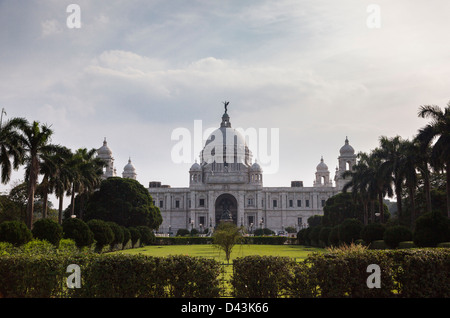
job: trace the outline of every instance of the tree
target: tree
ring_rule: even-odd
[[[228,263],[230,259],[232,250],[236,243],[238,243],[242,236],[240,229],[233,223],[223,222],[218,225],[216,230],[213,235],[213,241],[214,245],[225,252],[225,256]]]
[[[418,136],[422,141],[425,144],[431,145],[434,140],[437,139],[435,143],[432,145],[431,160],[432,165],[437,169],[444,170],[446,173],[446,185],[447,207],[447,217],[450,217],[450,101],[444,110],[435,105],[426,105],[419,108],[418,116],[424,118],[430,118],[431,122],[419,130]]]
[[[83,198],[82,194],[91,193],[99,186],[102,180],[104,161],[97,157],[96,156],[96,149],[87,150],[86,148],[81,148],[76,151],[68,162],[68,168],[70,171],[70,175],[72,183],[70,192],[71,194],[71,202],[70,206],[71,210],[71,216],[75,215],[75,193],[78,193],[82,199]],[[79,217],[83,218],[83,211],[81,210]]]
[[[403,213],[402,200],[402,184],[404,180],[404,171],[402,168],[402,145],[403,141],[400,136],[389,138],[382,136],[380,138],[380,147],[376,153],[382,161],[380,167],[380,174],[385,180],[385,184],[393,184],[394,186],[397,203],[397,212],[400,219]]]
[[[8,183],[10,180],[12,169],[17,170],[22,162],[26,150],[24,150],[20,133],[20,129],[26,126],[28,123],[25,119],[21,118],[13,118],[4,124],[0,123],[0,155],[1,177],[1,182],[4,184]],[[11,162],[11,157],[12,159],[12,165]]]
[[[40,163],[43,156],[59,149],[59,146],[57,146],[50,144],[50,139],[53,133],[53,131],[46,125],[41,125],[35,121],[31,124],[26,124],[21,127],[22,132],[21,141],[25,151],[25,162],[27,167],[26,172],[26,179],[28,183],[27,219],[27,225],[30,230],[33,224],[34,201],[34,197],[38,181],[38,176],[40,172]]]
[[[127,227],[134,227],[142,225],[155,229],[163,222],[159,208],[153,205],[153,200],[147,189],[134,179],[112,177],[103,181],[99,189],[89,198],[86,211],[84,218],[85,220],[94,219],[101,219],[107,221],[111,221]]]
[[[63,203],[65,194],[69,192],[74,178],[74,174],[72,169],[70,160],[72,159],[73,155],[70,149],[67,149],[60,158],[61,161],[57,164],[57,173],[53,177],[52,182],[56,196],[59,200],[58,213],[58,222],[62,225]]]
[[[70,153],[70,150],[65,147],[59,146],[55,146],[47,153],[43,153],[41,157],[40,168],[40,173],[43,177],[38,189],[41,193],[43,198],[43,218],[47,218],[48,200],[48,194],[53,193],[54,190],[57,184],[61,179],[64,175],[63,169],[66,159]]]

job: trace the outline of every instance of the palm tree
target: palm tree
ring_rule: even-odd
[[[435,105],[430,105],[420,106],[418,116],[424,118],[430,118],[431,122],[421,129],[419,130],[418,137],[424,144],[431,145],[434,140],[437,139],[435,143],[432,145],[431,162],[435,169],[446,171],[446,186],[447,208],[447,215],[450,219],[450,101],[444,110]]]
[[[393,184],[394,186],[397,204],[397,211],[399,219],[401,218],[403,213],[402,200],[402,186],[404,179],[404,172],[401,165],[402,157],[402,145],[403,141],[400,136],[389,138],[382,136],[380,138],[380,146],[375,154],[377,155],[382,162],[380,166],[380,177],[385,178],[386,184]]]
[[[62,217],[64,196],[70,192],[71,186],[73,179],[74,174],[71,168],[70,160],[72,159],[73,155],[70,149],[66,149],[66,152],[60,157],[61,161],[58,167],[58,173],[54,176],[52,181],[56,197],[59,199],[58,214],[58,222],[62,225]]]
[[[42,157],[49,153],[57,150],[60,146],[50,145],[50,139],[54,131],[46,125],[41,125],[35,121],[31,124],[27,124],[21,127],[22,133],[21,140],[26,154],[24,160],[27,166],[26,173],[27,173],[26,178],[28,181],[28,191],[27,214],[27,225],[31,230],[33,222],[34,202],[34,196],[38,182],[38,178],[40,171],[40,166]]]
[[[367,162],[368,154],[361,152],[357,154],[359,161],[352,167],[352,171],[348,170],[344,172],[343,177],[345,178],[350,177],[350,181],[345,184],[343,188],[343,192],[346,192],[351,187],[352,196],[355,203],[358,199],[361,201],[363,208],[363,216],[364,224],[368,224],[369,214],[369,205],[372,198],[372,194],[369,189],[372,179],[371,167],[368,166]]]
[[[74,154],[72,158],[69,162],[69,165],[72,172],[72,186],[70,191],[71,195],[71,216],[75,215],[75,193],[81,194],[93,192],[100,184],[102,180],[103,170],[105,163],[102,159],[96,157],[96,149],[87,150],[86,148],[79,148]]]
[[[48,194],[53,192],[55,188],[65,163],[65,159],[70,151],[70,150],[65,147],[56,146],[50,153],[44,153],[41,157],[40,168],[40,172],[43,176],[40,186],[43,198],[43,218],[47,217],[48,198]]]
[[[23,145],[21,144],[20,131],[21,127],[23,127],[28,123],[26,119],[20,118],[13,118],[5,123],[0,125],[0,155],[1,177],[1,182],[4,184],[8,183],[10,180],[12,169],[17,170],[22,162],[23,161],[24,153]],[[10,160],[12,157],[12,165]]]
[[[402,142],[401,148],[402,156],[400,162],[401,170],[405,180],[405,184],[408,190],[408,193],[411,211],[410,210],[411,222],[411,227],[413,228],[415,223],[416,215],[416,210],[415,199],[416,189],[418,182],[418,176],[417,172],[420,166],[421,160],[420,145],[415,141],[411,141],[407,140]]]

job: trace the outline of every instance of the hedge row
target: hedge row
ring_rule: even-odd
[[[315,253],[311,255],[303,262],[297,263],[286,257],[256,256],[250,256],[234,260],[234,272],[232,282],[235,296],[255,298],[262,297],[348,297],[358,298],[379,297],[389,298],[396,297],[450,297],[450,249],[429,249],[399,250],[392,251],[364,250],[342,251],[321,254]],[[376,264],[380,266],[380,276],[381,288],[369,288],[366,281],[371,273],[366,271],[370,264]]]
[[[207,237],[185,236],[176,236],[174,237],[156,237],[152,244],[159,245],[183,245],[206,244],[213,244],[213,237]],[[277,236],[249,236],[247,237],[242,237],[240,242],[243,244],[280,245],[284,244],[289,240],[287,237]]]
[[[233,272],[230,283],[234,297],[264,298],[285,297],[383,297],[387,298],[404,297],[424,297],[445,298],[450,297],[450,248],[395,250],[367,250],[360,246],[346,250],[336,250],[326,253],[314,253],[307,257],[304,262],[297,262],[287,257],[265,256],[250,256],[234,259],[233,264]],[[0,297],[159,297],[196,297],[219,297],[223,294],[222,267],[219,262],[211,259],[186,256],[153,257],[141,255],[106,254],[17,254],[0,256]],[[66,285],[67,267],[71,264],[78,264],[81,269],[81,288],[68,289]],[[366,283],[371,273],[366,270],[371,263],[380,266],[380,288],[369,288]]]
[[[172,256],[161,258],[139,255],[125,255],[121,254],[101,255],[95,254],[79,255],[38,255],[32,256],[21,254],[0,256],[0,297],[90,297],[156,297],[160,298],[167,297],[219,297],[221,290],[221,279],[222,267],[217,261],[203,258],[184,256]],[[69,275],[66,271],[69,264],[78,264],[81,269],[81,288],[68,289],[66,282]]]

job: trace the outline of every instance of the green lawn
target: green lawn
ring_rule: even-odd
[[[220,261],[226,261],[224,252],[220,250],[213,245],[209,244],[205,245],[177,245],[155,246],[148,246],[120,251],[121,253],[130,254],[141,254],[159,257],[162,257],[170,255],[184,255],[214,258]],[[233,249],[231,259],[253,255],[286,256],[299,260],[304,260],[311,252],[322,252],[325,250],[318,248],[308,247],[297,245],[250,245],[244,244],[242,245],[236,245]]]

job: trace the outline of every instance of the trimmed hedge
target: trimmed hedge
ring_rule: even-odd
[[[285,293],[290,279],[290,273],[293,261],[287,257],[265,256],[246,256],[248,257],[238,258],[233,261],[233,276],[231,282],[234,289],[234,296],[239,298],[243,297],[260,298],[272,298]]]
[[[221,290],[221,279],[222,269],[219,262],[209,259],[185,256],[172,256],[161,258],[138,255],[113,254],[109,255],[89,254],[85,255],[79,254],[66,255],[50,254],[40,254],[32,256],[24,254],[0,255],[0,297],[17,297],[21,298],[30,297],[80,297],[84,298],[141,297],[206,297],[211,298],[220,296]],[[66,289],[66,279],[70,274],[66,273],[67,265],[76,264],[80,266],[82,285],[79,289]]]
[[[260,256],[250,256],[234,260],[233,284],[235,297],[247,297],[251,298],[266,297],[314,297],[369,298],[436,297],[434,298],[450,297],[450,248],[391,250],[368,250],[362,247],[355,247],[321,254],[317,253],[311,254],[304,262],[296,263],[287,258]],[[367,279],[372,273],[367,271],[369,264],[376,264],[380,266],[380,276],[381,288],[368,288]]]

